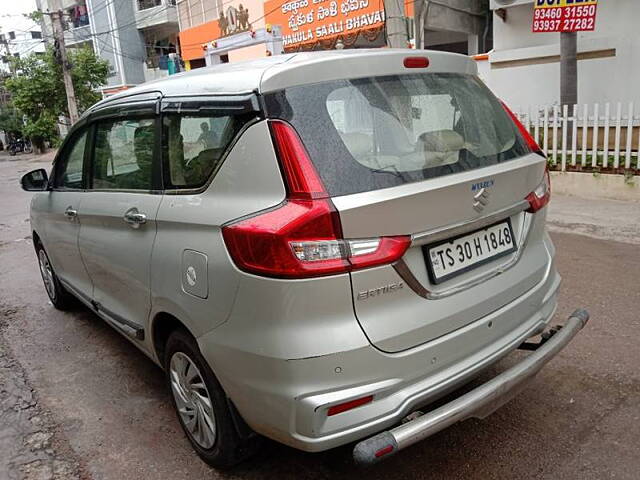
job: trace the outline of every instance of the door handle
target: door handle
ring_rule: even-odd
[[[146,214],[139,212],[136,207],[130,209],[125,213],[123,218],[125,222],[129,224],[133,228],[139,228],[139,226],[146,223],[147,219]]]
[[[68,206],[64,212],[64,215],[70,220],[72,220],[76,218],[77,216],[77,210],[74,209],[70,206]]]

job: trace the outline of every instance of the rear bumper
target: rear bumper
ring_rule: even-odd
[[[450,426],[455,423],[470,418],[484,418],[508,401],[519,392],[523,385],[540,371],[542,367],[563,349],[587,323],[590,315],[584,310],[576,310],[561,329],[525,359],[486,383],[458,398],[428,413],[390,430],[378,434],[357,444],[354,449],[354,458],[358,463],[367,464],[375,463]]]
[[[561,280],[551,261],[544,279],[528,293],[477,321],[429,343],[398,353],[385,353],[370,345],[340,350],[336,353],[300,358],[284,358],[268,355],[263,351],[247,351],[245,347],[247,332],[243,330],[244,343],[221,343],[227,336],[217,334],[216,330],[198,340],[201,350],[210,363],[227,393],[246,422],[257,432],[287,445],[306,451],[322,451],[362,439],[395,425],[408,414],[434,401],[477,376],[480,372],[515,349],[528,338],[543,331],[555,312],[557,292]],[[374,394],[374,402],[334,416],[327,416],[330,406]],[[328,347],[335,343],[341,332],[317,334],[316,341]],[[294,345],[300,338],[279,336],[280,342],[291,341]]]

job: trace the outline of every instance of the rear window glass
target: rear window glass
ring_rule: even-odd
[[[178,114],[165,114],[163,118],[163,153],[168,174],[165,178],[165,187],[171,189],[197,188],[203,185],[220,163],[228,146],[250,117],[245,115],[193,116]]]
[[[475,76],[457,74],[420,74],[345,80],[295,87],[267,95],[268,116],[289,120],[299,133],[330,194],[336,196],[385,188],[482,167],[523,156],[527,150],[511,121],[498,101]]]

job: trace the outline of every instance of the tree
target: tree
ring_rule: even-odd
[[[68,116],[65,90],[63,81],[62,70],[53,49],[48,49],[43,56],[32,55],[22,58],[13,59],[15,75],[6,82],[7,89],[11,92],[13,103],[19,112],[24,115],[26,121],[23,131],[25,135],[31,138],[35,147],[42,150],[44,145],[44,140],[55,138],[57,121],[60,116]],[[72,75],[79,110],[82,112],[101,98],[100,94],[96,91],[98,87],[105,84],[108,76],[109,68],[108,62],[97,57],[89,47],[69,50],[69,59],[73,66]]]
[[[19,137],[23,136],[23,130],[24,126],[22,118],[11,104],[0,106],[0,130],[2,130],[6,133],[8,137]]]

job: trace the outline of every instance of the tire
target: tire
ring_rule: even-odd
[[[10,148],[9,150],[9,154],[10,156],[14,156],[16,155],[16,151],[15,148]]]
[[[242,437],[239,432],[226,395],[206,361],[200,353],[196,342],[190,334],[183,330],[175,330],[169,337],[166,344],[164,361],[167,383],[171,396],[172,403],[179,421],[192,446],[201,459],[211,466],[218,468],[228,468],[246,459],[254,452],[258,439],[252,436]],[[199,422],[212,433],[208,435],[198,430]],[[207,405],[203,398],[210,400]],[[178,408],[179,403],[182,411]]]
[[[56,309],[64,311],[69,309],[75,305],[75,298],[63,287],[54,271],[47,254],[41,243],[37,241],[36,246],[36,250],[40,271],[47,294],[51,302]]]

